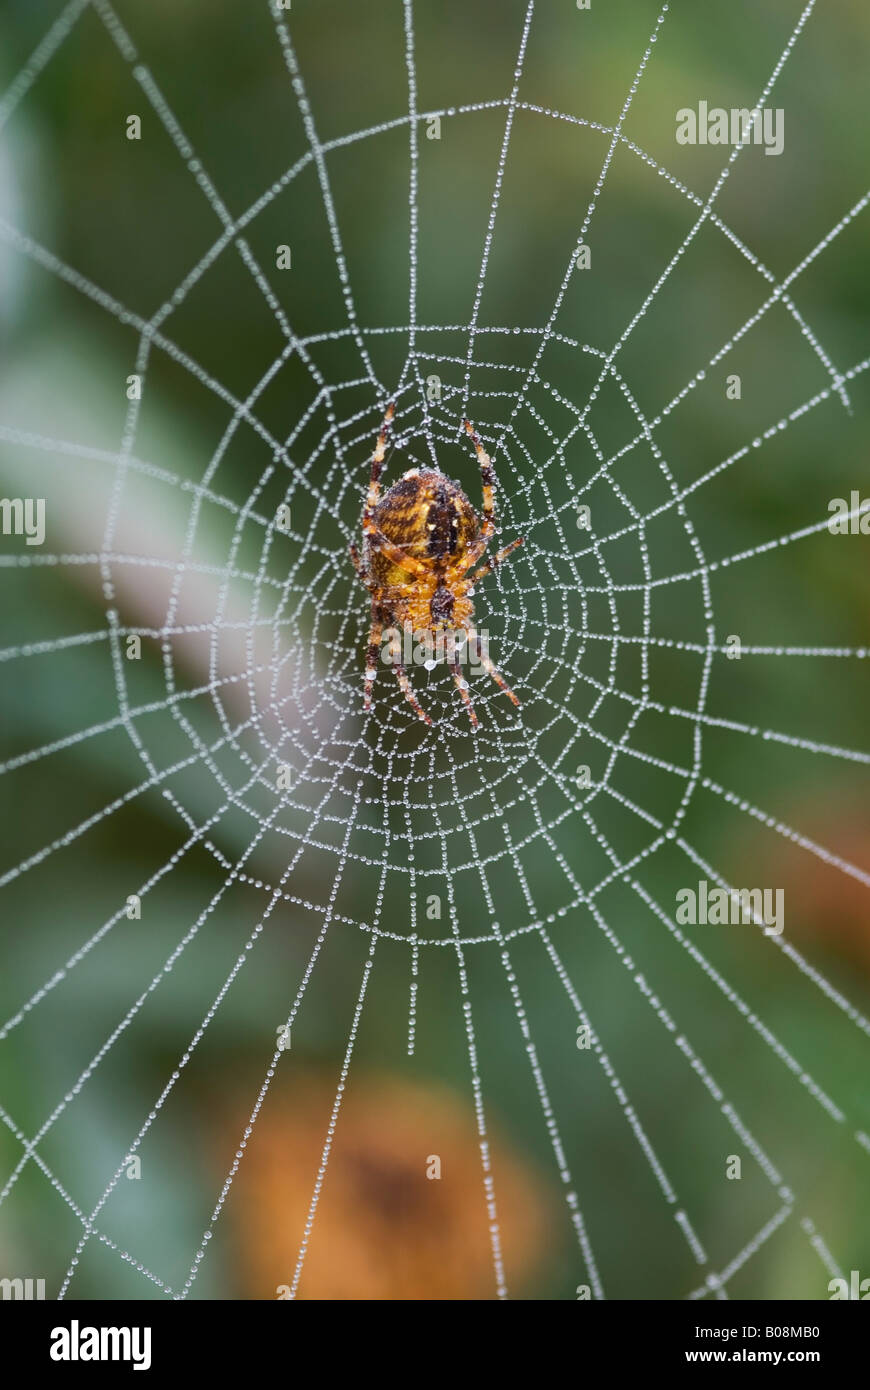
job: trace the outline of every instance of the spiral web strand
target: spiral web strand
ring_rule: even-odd
[[[721,804],[867,889],[867,872],[714,777],[704,764],[705,738],[714,729],[803,755],[864,767],[868,752],[708,712],[717,659],[728,652],[714,601],[714,577],[779,556],[827,529],[828,516],[709,560],[690,513],[698,493],[826,409],[847,410],[870,357],[838,368],[792,296],[797,280],[868,208],[864,193],[786,275],[777,278],[720,217],[716,204],[746,146],[734,145],[706,197],[691,191],[625,134],[635,96],[679,17],[677,6],[662,6],[613,126],[522,101],[524,65],[536,18],[533,2],[524,10],[508,97],[420,113],[413,3],[400,5],[408,112],[364,130],[323,140],[293,38],[294,14],[262,7],[303,127],[308,150],[240,215],[234,216],[175,114],[172,101],[109,0],[67,4],[0,101],[1,133],[86,15],[96,16],[215,221],[215,241],[152,317],[146,319],[4,216],[0,236],[11,253],[92,303],[124,328],[143,395],[129,401],[117,452],[0,422],[0,439],[21,453],[101,471],[106,520],[96,550],[4,554],[6,571],[95,569],[106,601],[104,627],[5,647],[5,667],[44,666],[71,650],[111,669],[117,713],[9,758],[0,769],[10,779],[44,760],[124,734],[142,766],[126,791],[62,830],[0,876],[4,890],[26,877],[47,884],[56,864],[131,804],[162,797],[182,832],[177,848],[131,891],[146,905],[181,866],[205,854],[215,887],[147,982],[138,981],[121,1016],[36,1130],[28,1135],[10,1106],[0,1113],[18,1154],[0,1192],[11,1206],[20,1178],[35,1166],[81,1228],[58,1294],[76,1296],[76,1274],[96,1241],[166,1296],[185,1298],[194,1288],[276,1074],[294,1061],[270,1040],[247,1124],[183,1275],[152,1267],[108,1233],[106,1215],[129,1160],[158,1126],[196,1052],[282,913],[303,924],[310,942],[282,1017],[292,1032],[336,938],[364,943],[342,1059],[290,1289],[305,1295],[305,1270],[367,1006],[381,959],[403,953],[408,1022],[398,1048],[414,1058],[433,998],[427,968],[440,951],[454,962],[496,1296],[510,1292],[487,1096],[487,1059],[479,1028],[481,964],[508,1004],[573,1242],[576,1275],[597,1298],[620,1293],[618,1274],[599,1252],[602,1227],[584,1196],[583,1160],[567,1137],[557,1058],[535,1038],[541,999],[525,971],[527,937],[544,953],[549,991],[585,1029],[615,1106],[622,1144],[633,1148],[686,1256],[685,1297],[727,1297],[729,1283],[787,1226],[798,1228],[825,1278],[842,1273],[838,1260],[711,1057],[682,1031],[679,991],[635,959],[637,937],[609,905],[614,889],[767,1050],[790,1086],[807,1092],[821,1129],[840,1126],[870,1156],[870,1139],[859,1121],[731,981],[704,938],[685,932],[643,875],[656,855],[679,855],[677,882],[733,886],[685,827],[693,803]],[[495,661],[522,698],[516,713],[484,679],[472,688],[482,727],[474,735],[444,673],[410,675],[435,727],[425,734],[383,670],[368,719],[360,707],[366,608],[346,557],[357,530],[370,453],[386,401],[396,400],[392,467],[458,457],[464,416],[471,416],[496,466],[500,532],[526,544],[475,596]],[[767,1186],[759,1216],[727,1254],[711,1255],[680,1176],[645,1116],[644,1089],[614,1046],[568,936],[581,925],[627,973],[628,994],[695,1078],[739,1151],[748,1154]],[[260,903],[165,1083],[100,1179],[97,1201],[80,1202],[46,1157],[51,1132],[98,1082],[116,1043],[159,999],[172,970],[245,889]],[[491,323],[485,315],[489,266],[504,219],[503,194],[518,119],[601,133],[606,151],[554,296],[538,327]],[[425,119],[465,121],[484,111],[503,121],[479,271],[466,324],[420,322],[420,132]],[[577,280],[576,249],[593,238],[616,154],[644,162],[689,209],[689,229],[610,347],[583,342],[559,328]],[[783,314],[815,356],[819,388],[698,476],[679,482],[657,437],[740,342],[773,313]],[[655,414],[647,415],[620,356],[704,230],[724,239],[753,272],[760,288],[754,310]],[[408,323],[370,325],[358,312],[330,165],[341,150],[399,132],[408,138]],[[340,326],[298,337],[254,243],[258,218],[305,176],[319,196],[345,317]],[[232,256],[273,319],[284,345],[244,397],[197,363],[172,321],[221,257]],[[155,357],[190,375],[223,410],[224,432],[200,477],[188,478],[137,452]],[[754,947],[807,982],[819,1008],[867,1036],[870,1020],[790,941],[756,927]],[[95,961],[125,914],[123,901],[0,1026],[4,1043]],[[176,554],[152,553],[131,512],[131,483],[142,481],[185,511]],[[860,662],[868,650],[840,645],[745,643],[744,660]],[[282,438],[260,406],[289,363],[298,367],[308,403]],[[131,690],[123,643],[133,635],[156,644],[166,690],[147,700]],[[633,436],[612,451],[593,426],[604,389],[614,390],[631,416]],[[165,581],[162,621],[145,625],[130,610],[128,577],[142,571]],[[798,16],[754,104],[767,106],[796,45],[809,42],[814,0]],[[573,397],[543,373],[554,348],[591,367],[590,385]],[[225,492],[221,467],[242,438],[251,450],[250,494],[241,501]],[[679,651],[690,662],[681,700],[657,693],[657,657]],[[682,636],[655,631],[660,592],[690,593]],[[642,456],[663,490],[637,499],[622,467]],[[607,527],[577,530],[577,507],[607,489]],[[213,511],[230,525],[225,555],[216,563],[201,537]],[[164,756],[151,717],[168,716],[186,751]],[[594,748],[601,765],[589,791],[578,788],[574,770]],[[433,892],[445,901],[445,924],[423,921],[419,905]],[[397,378],[383,371],[383,344],[405,354]],[[660,749],[649,731],[651,718],[680,731]],[[194,773],[208,784],[208,806],[185,795]],[[407,903],[408,930],[398,931],[390,903]],[[660,523],[674,522],[682,541],[658,541]],[[632,545],[635,579],[615,555]],[[290,528],[276,525],[277,503],[290,506]],[[291,786],[275,788],[280,766],[292,769]]]

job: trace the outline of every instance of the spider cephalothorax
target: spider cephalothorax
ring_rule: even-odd
[[[519,702],[490,660],[471,621],[474,609],[470,596],[476,583],[495,569],[524,539],[517,538],[472,574],[495,531],[492,464],[469,420],[463,423],[474,444],[481,471],[483,499],[482,516],[478,516],[462,489],[434,468],[411,469],[380,497],[380,478],[394,406],[389,405],[372,459],[371,476],[363,518],[364,561],[353,543],[349,549],[356,571],[372,597],[371,622],[365,674],[364,708],[370,708],[380,643],[385,628],[398,629],[418,637],[434,637],[448,630],[461,631],[467,638],[467,650],[517,706]],[[393,644],[392,662],[401,690],[420,718],[428,724],[433,723],[417,701],[400,658],[399,644]],[[454,649],[448,643],[448,663],[474,728],[479,724]]]

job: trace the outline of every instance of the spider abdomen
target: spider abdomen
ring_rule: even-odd
[[[408,553],[424,560],[448,560],[453,557],[461,557],[479,535],[479,522],[473,507],[460,487],[436,470],[416,469],[407,473],[388,489],[374,510],[374,520],[379,530],[389,539]],[[376,566],[378,558],[376,552],[372,561]]]

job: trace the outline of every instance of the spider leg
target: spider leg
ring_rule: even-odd
[[[372,688],[376,677],[378,658],[383,627],[383,622],[373,604],[368,646],[366,656],[364,692],[364,708],[367,712],[371,707]]]
[[[425,712],[419,703],[410,683],[405,667],[400,660],[393,658],[393,668],[399,685],[405,698],[415,711],[420,719],[428,725],[432,726],[432,720]]]
[[[500,565],[509,554],[524,543],[524,537],[519,537],[488,560],[486,564],[470,578],[470,583],[475,584],[487,576]]]
[[[494,503],[494,472],[489,455],[484,449],[476,430],[469,420],[464,420],[464,426],[474,445],[481,473],[483,502],[482,513],[482,535],[487,541],[495,531]]]
[[[409,555],[399,546],[389,540],[377,526],[373,518],[367,511],[363,518],[363,530],[368,539],[370,546],[382,552],[390,562],[415,578],[422,577],[430,573],[429,567],[417,558]]]
[[[479,724],[467,686],[467,683],[462,675],[461,669],[458,660],[454,659],[448,663],[460,695],[468,713],[473,729],[477,729]]]
[[[486,537],[481,536],[476,542],[469,546],[465,554],[459,559],[454,559],[453,564],[458,575],[463,575],[477,564],[485,552],[488,542]],[[471,583],[467,579],[465,583]]]
[[[383,467],[383,461],[385,456],[388,431],[394,415],[394,403],[390,402],[387,408],[372,458],[370,480],[365,509],[367,513],[376,506],[380,492],[380,478]]]
[[[373,514],[380,496],[380,481],[386,449],[388,431],[394,415],[394,403],[391,402],[387,409],[372,458],[370,481],[362,520],[363,531],[371,547],[382,551],[390,563],[402,569],[413,577],[419,578],[428,572],[426,566],[387,538],[377,525]],[[360,577],[365,583],[358,554],[353,546],[351,554]]]
[[[358,549],[355,543],[351,542],[349,546],[349,553],[358,577],[363,584],[368,588],[370,592],[374,593],[375,587],[372,581],[365,571]]]
[[[466,629],[468,633],[469,647],[473,646],[476,652],[478,660],[490,676],[514,704],[518,708],[520,703],[517,697],[492,662],[487,653],[483,650],[478,633],[472,624],[467,624]]]
[[[379,586],[366,571],[355,543],[350,543],[349,552],[356,571],[359,578],[380,605],[391,605],[400,595],[400,591],[392,586]]]

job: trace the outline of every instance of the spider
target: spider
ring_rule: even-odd
[[[365,561],[353,542],[349,552],[359,578],[371,594],[371,623],[365,668],[364,707],[370,709],[380,643],[385,626],[403,629],[419,637],[461,629],[467,635],[468,649],[516,707],[519,701],[486,654],[471,620],[474,609],[470,596],[476,583],[492,572],[525,539],[520,536],[493,556],[475,573],[470,573],[482,557],[495,530],[492,465],[470,420],[463,426],[473,442],[481,472],[483,508],[479,517],[459,485],[432,468],[412,468],[380,497],[380,480],[394,405],[389,404],[372,458],[370,482],[362,522]],[[417,701],[395,642],[390,647],[394,670],[403,694],[420,719],[431,727],[432,721]],[[448,646],[448,664],[474,729],[479,723],[454,650]]]

